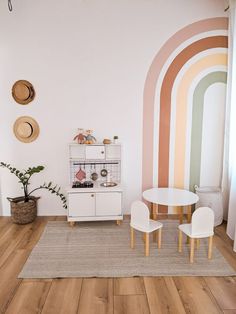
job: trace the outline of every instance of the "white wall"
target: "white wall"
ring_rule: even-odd
[[[184,26],[201,19],[224,15],[225,2],[221,0],[165,0],[112,0],[49,0],[13,0],[13,13],[7,11],[7,1],[0,1],[0,160],[11,162],[21,168],[41,164],[45,165],[45,171],[34,178],[32,186],[52,180],[64,187],[68,184],[68,172],[67,143],[71,141],[78,127],[93,129],[96,137],[101,140],[105,137],[119,136],[124,146],[123,175],[125,190],[125,211],[129,211],[130,202],[141,195],[142,110],[143,102],[143,88],[148,69],[155,55],[168,38]],[[39,138],[31,144],[23,144],[14,137],[12,130],[13,123],[20,115],[30,115],[38,121],[41,129]],[[37,94],[35,100],[27,106],[22,106],[14,102],[11,96],[11,87],[17,79],[26,79],[33,83]],[[16,179],[5,170],[1,170],[1,191],[3,215],[9,215],[9,205],[5,197],[21,195]],[[40,192],[41,198],[39,208],[39,215],[57,215],[65,213],[58,199],[46,192]]]

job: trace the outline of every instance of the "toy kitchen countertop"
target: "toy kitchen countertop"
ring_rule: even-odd
[[[89,186],[85,187],[81,186],[77,187],[68,187],[66,188],[66,192],[68,193],[89,192],[87,193],[94,192],[119,192],[123,191],[122,185],[119,183],[118,182],[115,186],[104,186],[100,184],[107,183],[106,181],[98,181],[96,182],[92,182],[94,186],[90,187]],[[109,185],[110,182],[108,182],[108,185]]]

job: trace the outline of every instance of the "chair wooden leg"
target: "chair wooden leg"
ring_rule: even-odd
[[[178,245],[178,251],[181,252],[182,252],[182,232],[183,231],[179,230]]]
[[[213,236],[210,236],[209,239],[208,256],[208,259],[211,259],[212,257],[212,248],[213,240]]]
[[[135,235],[134,230],[131,226],[130,232],[131,230],[131,247],[133,250],[135,243]]]
[[[146,233],[145,236],[146,240],[145,238],[145,256],[149,256],[149,233]]]
[[[196,239],[196,248],[199,249],[200,245],[200,239]]]
[[[75,226],[75,221],[71,221],[70,224],[71,227]]]
[[[119,225],[121,225],[121,220],[116,220],[116,224]]]
[[[143,233],[143,242],[147,241],[146,240],[146,233]]]
[[[157,240],[157,231],[154,231],[153,234],[153,242],[156,242]]]
[[[162,229],[161,227],[158,231],[158,249],[162,248],[161,247],[162,237]]]
[[[190,263],[193,263],[194,253],[194,241],[195,239],[194,238],[190,238]]]

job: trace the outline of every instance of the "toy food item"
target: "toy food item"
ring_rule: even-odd
[[[103,142],[103,144],[111,144],[111,140],[109,139],[104,139]]]

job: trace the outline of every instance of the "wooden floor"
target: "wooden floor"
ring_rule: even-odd
[[[96,314],[109,313],[115,314],[126,313],[134,314],[145,313],[175,313],[198,313],[202,314],[219,313],[231,314],[236,313],[236,277],[151,277],[117,278],[113,279],[105,278],[78,278],[68,279],[26,280],[16,279],[19,273],[32,249],[37,242],[48,220],[64,220],[64,217],[39,217],[34,223],[22,226],[12,224],[9,218],[2,217],[0,222],[0,313],[24,314],[43,313],[64,313]],[[232,241],[225,235],[225,225],[216,228],[215,244],[232,266],[236,269],[236,254],[232,250]]]

